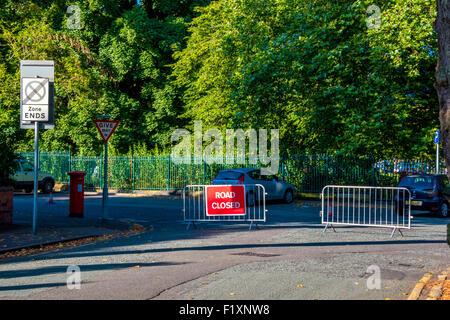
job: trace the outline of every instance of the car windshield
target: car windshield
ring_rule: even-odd
[[[215,180],[239,180],[242,174],[243,173],[232,171],[227,171],[223,172],[220,172],[215,178]]]
[[[430,189],[434,187],[436,183],[436,178],[434,177],[404,177],[399,184],[399,187],[404,187],[423,188],[430,188]]]
[[[21,164],[23,171],[34,171],[34,169],[33,164],[32,164],[29,162],[23,161],[25,162],[21,162]]]

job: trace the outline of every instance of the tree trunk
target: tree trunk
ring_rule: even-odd
[[[450,54],[449,50],[450,46],[450,0],[437,0],[437,16],[434,24],[434,28],[437,33],[438,39],[438,62],[436,70],[436,78],[435,87],[437,91],[439,101],[440,135],[444,156],[445,158],[447,171],[447,175],[450,180],[450,172],[449,168],[450,164],[450,96]]]

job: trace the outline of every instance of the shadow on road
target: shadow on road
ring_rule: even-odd
[[[325,242],[295,243],[281,243],[259,244],[238,244],[203,246],[173,247],[165,248],[126,250],[115,250],[109,251],[105,250],[87,251],[85,247],[83,252],[76,248],[69,251],[71,252],[59,252],[58,255],[45,257],[45,260],[88,257],[105,256],[130,255],[135,254],[179,252],[188,251],[201,251],[224,250],[250,249],[271,248],[287,248],[322,247],[355,246],[363,246],[368,245],[372,246],[395,245],[440,244],[445,244],[445,240],[387,240],[383,241],[359,241],[347,242],[349,241]],[[102,249],[111,248],[118,248],[122,246],[129,246],[131,243],[115,243],[102,247]],[[132,244],[134,246],[145,245],[149,244],[147,240],[136,239]],[[123,264],[118,264],[117,266],[113,265],[112,268],[116,268],[128,267]],[[3,273],[9,272],[0,272],[0,279],[4,278]],[[90,269],[93,266],[85,266]],[[151,266],[155,266],[155,264],[148,264]],[[106,265],[106,269],[111,268]]]
[[[47,275],[52,274],[65,274],[67,270],[67,266],[50,266],[46,267],[29,269],[25,269],[13,271],[0,271],[0,279],[6,280],[7,279],[11,279],[31,277]],[[188,262],[177,263],[167,262],[157,262],[153,263],[124,263],[108,264],[106,263],[102,264],[82,265],[78,265],[79,269],[83,271],[111,271],[121,269],[132,268],[136,266],[143,267],[169,266],[173,265],[188,264]],[[0,291],[13,290],[11,285],[6,287],[0,287]],[[23,289],[28,289],[25,285]]]

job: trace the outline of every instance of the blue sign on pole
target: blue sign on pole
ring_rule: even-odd
[[[436,130],[434,138],[434,142],[435,144],[439,144],[439,140],[440,136],[439,134],[439,130]]]

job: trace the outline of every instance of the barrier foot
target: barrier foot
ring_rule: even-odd
[[[331,227],[335,233],[336,231],[333,225],[328,223],[327,223],[323,231],[321,232],[324,233],[325,233],[328,228],[328,226],[332,226]]]
[[[259,230],[259,227],[257,223],[255,221],[255,223],[252,221],[250,222],[249,231],[253,230],[252,229],[254,223],[255,224],[255,228]]]
[[[402,233],[401,229],[396,229],[398,228],[394,227],[392,233],[391,234],[391,238],[393,238],[396,230],[398,230],[402,237],[403,237],[403,233]]]
[[[193,229],[197,229],[197,228],[194,222],[188,222],[188,224],[186,228],[186,230],[190,230],[189,229],[191,225],[195,228]]]

